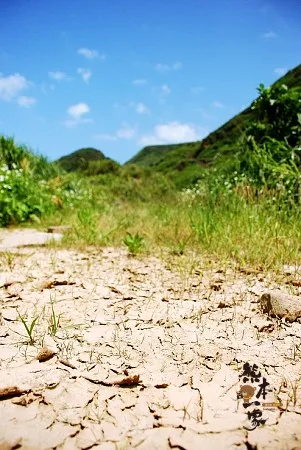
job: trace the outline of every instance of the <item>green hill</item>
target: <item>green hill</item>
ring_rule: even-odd
[[[89,162],[96,161],[104,160],[108,159],[102,152],[94,148],[82,148],[68,155],[62,157],[56,161],[56,164],[64,170],[68,172],[72,172],[80,170],[84,170],[89,166]]]
[[[195,142],[172,145],[149,146],[144,148],[125,164],[135,164],[144,168],[148,167],[164,173],[170,173],[175,170],[174,178],[180,170],[181,173],[181,179],[185,185],[185,180],[194,181],[202,167],[207,167],[212,165],[218,158],[231,156],[236,152],[238,139],[242,136],[254,116],[250,106],[210,134],[200,142]],[[273,85],[285,84],[288,88],[301,87],[301,64],[277,80]]]

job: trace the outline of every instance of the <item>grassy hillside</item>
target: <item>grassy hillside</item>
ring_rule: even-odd
[[[181,183],[185,184],[185,180],[190,179],[194,182],[203,167],[211,166],[220,157],[224,158],[235,154],[237,147],[237,142],[247,128],[254,117],[253,111],[248,107],[216,130],[208,135],[203,141],[173,145],[148,146],[143,149],[127,163],[136,164],[142,167],[147,167],[154,168],[158,171],[165,173],[170,173],[174,171],[173,177],[177,179],[181,179]],[[301,87],[301,64],[275,82],[272,86],[277,85],[285,84],[288,88]],[[180,178],[178,172],[182,172]]]
[[[200,142],[190,142],[192,143],[180,144],[162,145],[148,146],[144,148],[136,155],[125,164],[136,164],[141,167],[153,167],[158,165],[162,161],[163,161],[167,153],[176,152],[183,153],[183,151],[189,153],[189,150],[195,150],[200,144]]]
[[[86,169],[90,161],[98,161],[102,160],[107,159],[104,154],[100,151],[94,148],[82,148],[68,155],[62,157],[55,162],[59,167],[68,172],[73,172],[78,170],[82,170]]]

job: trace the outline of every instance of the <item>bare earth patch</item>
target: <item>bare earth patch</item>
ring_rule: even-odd
[[[127,449],[271,449],[292,450],[301,446],[301,321],[272,317],[262,311],[259,298],[268,290],[277,289],[301,297],[300,271],[287,267],[281,276],[255,271],[236,271],[213,264],[211,269],[195,257],[191,270],[182,273],[156,257],[132,258],[122,249],[107,248],[102,250],[90,249],[84,253],[61,249],[24,247],[9,253],[0,253],[0,370],[0,449],[100,449],[104,450]],[[246,362],[258,365],[273,389],[268,401],[278,401],[282,406],[264,411],[267,422],[250,431],[247,413],[237,395],[242,383],[240,376]],[[30,337],[20,316],[29,328],[35,318]]]

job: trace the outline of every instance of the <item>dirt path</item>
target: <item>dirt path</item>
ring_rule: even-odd
[[[0,370],[0,449],[90,449],[170,449],[292,449],[301,447],[301,323],[297,321],[290,323],[269,318],[259,310],[259,297],[269,288],[279,287],[301,295],[301,288],[288,283],[300,277],[300,273],[284,274],[278,280],[261,272],[248,274],[218,267],[205,269],[200,261],[196,261],[191,275],[181,274],[154,257],[138,259],[129,256],[121,249],[90,250],[85,252],[42,248],[21,248],[15,253],[0,253]],[[250,422],[241,400],[236,399],[242,383],[243,366],[246,362],[257,365],[282,402],[282,407],[262,410],[266,423],[249,432]],[[38,316],[33,329],[33,345],[29,345],[29,338],[16,310],[29,325]],[[274,401],[278,398],[271,391],[265,401]]]

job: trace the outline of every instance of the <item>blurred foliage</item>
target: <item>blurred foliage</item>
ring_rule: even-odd
[[[13,138],[0,135],[0,226],[5,226],[24,222],[29,220],[39,222],[42,215],[53,213],[67,204],[71,206],[79,202],[86,193],[81,186],[80,180],[73,179],[69,175],[64,175],[56,165],[47,161],[45,157],[35,154],[25,146],[16,144]]]

